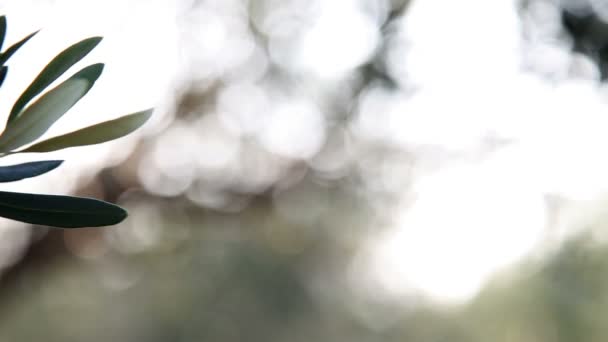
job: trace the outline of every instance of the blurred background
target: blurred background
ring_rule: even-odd
[[[38,29],[43,30],[11,60],[9,75],[0,93],[0,112],[8,113],[11,104],[50,59],[68,45],[92,35],[104,36],[103,43],[79,65],[106,62],[104,74],[90,93],[50,132],[50,136],[154,106],[155,117],[136,134],[108,144],[55,152],[43,157],[65,159],[63,167],[45,176],[9,184],[3,190],[74,194],[102,198],[127,207],[131,216],[119,226],[98,229],[58,230],[0,220],[0,341],[604,341],[608,336],[604,318],[608,311],[608,134],[608,0],[441,1],[437,0],[105,0],[0,0],[0,10],[8,17],[8,45]],[[38,159],[36,155],[6,157],[1,164]]]

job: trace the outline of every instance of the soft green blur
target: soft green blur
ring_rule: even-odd
[[[581,233],[557,234],[568,201],[553,198],[546,239],[522,260],[497,272],[471,300],[455,303],[440,301],[414,289],[393,289],[374,277],[403,276],[379,263],[368,263],[366,252],[383,232],[395,227],[395,217],[417,199],[411,188],[412,181],[454,160],[474,161],[491,154],[505,142],[486,137],[471,151],[445,148],[440,144],[404,146],[391,141],[382,127],[386,100],[414,95],[416,89],[399,67],[400,49],[407,45],[397,33],[399,23],[407,18],[409,1],[356,2],[343,8],[345,23],[368,23],[374,33],[349,41],[353,54],[342,64],[330,63],[335,56],[319,61],[323,46],[310,43],[316,50],[297,58],[292,37],[305,28],[321,2],[235,1],[181,1],[178,22],[186,72],[175,80],[175,105],[162,108],[154,115],[164,115],[123,160],[80,183],[76,194],[114,201],[129,210],[129,219],[117,226],[103,229],[53,230],[35,227],[26,248],[9,263],[0,281],[0,341],[296,341],[536,341],[605,341],[608,335],[603,316],[608,313],[608,246],[602,239],[605,219],[598,211],[588,215]],[[525,6],[554,4],[547,0],[529,0]],[[408,261],[424,270],[426,259]],[[522,5],[520,15],[528,21],[533,19]],[[332,33],[349,34],[320,25]],[[357,17],[358,10],[370,17]]]

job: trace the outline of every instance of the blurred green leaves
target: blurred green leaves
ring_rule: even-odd
[[[0,136],[0,152],[2,156],[25,152],[49,152],[71,147],[98,144],[116,139],[131,133],[143,125],[150,117],[152,113],[151,109],[135,113],[88,127],[43,141],[19,151],[23,146],[33,143],[48,131],[48,129],[86,95],[103,72],[104,64],[99,63],[86,66],[58,85],[45,92],[48,87],[94,49],[103,38],[91,37],[76,43],[62,51],[46,65],[15,102],[7,118],[7,124]],[[65,228],[94,227],[112,225],[120,222],[127,217],[127,212],[118,206],[95,199],[77,197],[0,192],[0,216],[28,223]],[[51,161],[33,162],[10,166],[0,167],[0,182],[10,182],[38,176],[57,168],[63,161]],[[8,68],[5,64],[17,51],[38,32],[34,32],[13,45],[0,54],[0,87],[8,73]],[[7,25],[6,16],[0,16],[0,50],[6,37]]]

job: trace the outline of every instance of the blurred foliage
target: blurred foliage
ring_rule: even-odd
[[[574,340],[597,341],[604,340],[607,333],[602,317],[606,314],[606,295],[608,288],[606,273],[608,269],[608,247],[603,243],[598,243],[590,236],[584,235],[570,241],[544,261],[527,265],[524,271],[510,279],[498,278],[468,307],[465,316],[479,341],[494,337],[502,337],[506,340],[531,341],[570,341]]]
[[[161,237],[153,249],[127,255],[103,250],[104,236],[97,230],[70,231],[64,239],[70,245],[79,240],[81,250],[76,251],[83,259],[76,261],[70,253],[41,253],[30,257],[30,266],[18,273],[8,273],[3,283],[0,316],[0,338],[4,340],[86,340],[191,341],[210,340],[233,341],[292,341],[327,340],[378,341],[542,341],[603,340],[607,333],[602,317],[606,314],[608,258],[608,247],[584,236],[567,243],[553,254],[541,260],[531,260],[498,277],[472,302],[466,306],[447,308],[418,299],[409,304],[382,301],[360,294],[344,281],[346,263],[353,250],[344,240],[327,234],[330,229],[352,229],[356,227],[331,227],[323,224],[305,227],[291,225],[268,213],[269,207],[259,204],[246,210],[239,216],[210,213],[194,213],[186,223],[178,205],[141,196],[137,201],[151,201],[164,210]],[[353,218],[353,210],[331,214]],[[354,210],[360,213],[359,222],[364,226],[365,212]],[[308,230],[304,235],[293,237],[293,231]]]
[[[272,95],[304,92],[330,109],[323,146],[309,156],[281,155],[262,144],[252,132],[224,135],[216,112],[222,101],[252,105],[241,96],[222,98],[233,83],[246,82],[231,73],[189,79],[182,87],[176,111],[155,136],[144,138],[129,158],[80,187],[80,194],[103,194],[107,200],[121,202],[132,214],[130,219],[113,228],[36,232],[23,256],[5,272],[0,283],[0,340],[15,341],[111,341],[542,341],[605,340],[606,333],[602,323],[607,286],[608,246],[588,237],[579,237],[541,258],[532,258],[497,276],[471,303],[451,307],[420,296],[388,296],[361,276],[355,258],[368,240],[384,228],[395,195],[406,190],[413,162],[409,153],[396,150],[379,137],[356,137],[346,128],[356,115],[361,95],[378,88],[401,91],[408,86],[389,72],[385,58],[395,39],[395,24],[404,17],[408,1],[393,1],[380,23],[381,42],[367,61],[332,86],[348,90],[338,93],[318,88],[318,84],[286,67],[270,63],[264,76],[252,83]],[[238,167],[216,167],[227,153],[226,140],[238,140]],[[256,43],[269,55],[270,38],[253,24],[255,18],[246,17]],[[249,2],[260,13],[278,3],[271,1]],[[195,0],[189,12],[209,3]],[[195,163],[196,158],[210,157],[203,166]],[[210,145],[218,147],[215,155],[204,149]],[[247,72],[255,73],[260,65],[248,66]],[[203,144],[195,143],[195,139],[212,137]],[[153,163],[155,153],[163,157]]]
[[[606,10],[607,6],[605,1],[587,0],[522,0],[521,5],[524,15],[532,18],[537,21],[537,25],[551,26],[546,21],[547,16],[553,11],[557,11],[559,16],[561,32],[551,38],[553,39],[566,39],[571,50],[575,53],[579,53],[584,55],[591,59],[597,66],[599,70],[601,80],[604,81],[608,78],[608,13]],[[544,7],[545,15],[536,12],[540,11]]]

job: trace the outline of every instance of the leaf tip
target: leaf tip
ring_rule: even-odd
[[[128,217],[128,214],[127,210],[121,207],[117,207],[121,209],[121,213],[119,215],[119,221],[116,223],[119,223],[123,221]]]
[[[92,86],[100,76],[102,74],[104,67],[104,63],[95,63],[84,68],[75,74],[72,78],[75,79],[84,79]]]
[[[49,163],[54,167],[52,167],[53,169],[58,167],[65,161],[63,160],[50,160]]]
[[[105,67],[105,64],[103,63],[97,63],[90,65],[84,69],[83,70],[86,74],[98,76],[102,73]]]
[[[119,224],[128,218],[128,214],[127,210],[117,205],[113,204],[111,205],[113,206],[115,211],[112,219],[101,226],[110,226]]]
[[[149,108],[142,111],[141,114],[147,119],[144,121],[147,121],[152,115],[155,110],[155,108],[153,107],[151,108]]]
[[[91,51],[93,49],[102,41],[103,37],[101,36],[94,36],[83,40],[73,46],[79,46],[83,47],[86,46],[86,49],[87,53]]]
[[[39,33],[42,30],[40,29],[37,30],[33,32],[25,38],[27,39],[25,40],[28,40]]]

